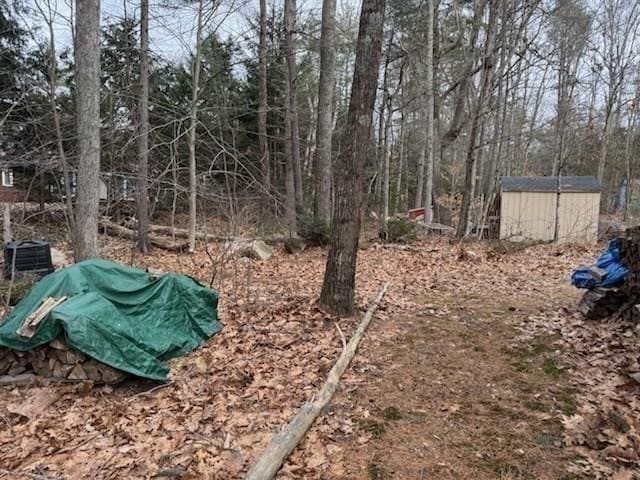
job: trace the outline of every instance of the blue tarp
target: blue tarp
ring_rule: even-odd
[[[617,240],[612,240],[596,262],[595,266],[605,271],[606,273],[601,280],[595,279],[587,267],[581,267],[574,271],[572,275],[572,284],[578,288],[591,289],[595,287],[612,287],[622,283],[629,272],[627,268],[621,263],[620,259],[619,248]]]

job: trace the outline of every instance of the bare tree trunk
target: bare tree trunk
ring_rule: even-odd
[[[401,110],[399,139],[398,158],[398,173],[396,179],[395,194],[395,198],[393,210],[394,213],[399,213],[402,203],[402,183],[404,164],[404,157],[405,155],[404,151],[405,135],[405,115],[403,110]]]
[[[140,0],[140,85],[138,109],[137,115],[138,121],[137,143],[138,155],[137,189],[136,193],[137,213],[137,246],[142,253],[148,253],[150,245],[148,235],[149,216],[148,189],[149,132],[149,0]]]
[[[481,130],[480,120],[485,104],[486,97],[490,93],[490,89],[492,82],[492,75],[496,52],[494,48],[494,42],[496,33],[497,23],[495,12],[496,8],[495,4],[497,0],[489,0],[489,19],[487,27],[487,36],[485,43],[483,54],[480,85],[475,104],[474,110],[471,116],[472,120],[468,146],[465,163],[465,173],[463,195],[459,220],[456,232],[456,236],[460,238],[464,237],[466,233],[469,220],[469,213],[473,194],[475,179],[476,149],[478,141],[478,137]]]
[[[298,116],[297,101],[297,73],[296,50],[296,17],[297,13],[296,0],[285,0],[284,20],[286,40],[285,45],[286,51],[288,92],[287,101],[287,110],[286,115],[290,130],[291,154],[291,159],[293,167],[295,191],[296,210],[299,214],[303,209],[303,192],[302,175],[300,153],[300,140]]]
[[[190,109],[190,120],[188,140],[189,156],[189,252],[194,252],[196,243],[197,207],[196,161],[196,151],[195,153],[197,130],[197,107],[199,92],[199,80],[200,74],[202,41],[204,0],[199,0],[197,19],[196,44],[195,56],[193,60],[192,73],[192,99]]]
[[[388,95],[386,100],[387,108],[386,118],[384,124],[383,153],[382,178],[382,198],[381,221],[383,238],[387,239],[387,224],[389,216],[389,201],[390,179],[390,165],[392,148],[392,116],[393,112],[392,107],[393,99],[392,95]]]
[[[417,165],[418,166],[416,180],[416,189],[414,201],[414,208],[419,208],[422,206],[424,185],[425,171],[426,147],[427,147],[425,138],[421,133],[421,128],[419,132],[418,156]],[[421,106],[419,116],[420,121],[426,131],[426,108],[422,108],[422,104]],[[419,98],[420,105],[424,102],[424,98]],[[420,76],[423,76],[422,69],[419,69]]]
[[[634,101],[634,107],[629,114],[625,145],[625,180],[626,186],[625,190],[624,205],[622,212],[624,221],[628,221],[629,211],[629,206],[632,196],[632,149],[637,135],[636,131],[638,115],[637,106],[640,100],[640,79],[636,79],[637,84]]]
[[[270,156],[267,133],[268,96],[267,85],[267,9],[266,0],[260,0],[260,27],[259,50],[259,99],[258,122],[258,130],[261,164],[261,169],[263,185],[266,192],[270,192],[271,188]]]
[[[79,164],[77,182],[74,254],[76,262],[98,256],[99,185],[100,155],[100,0],[83,0],[76,5],[76,42],[75,46],[76,68],[76,108]]]
[[[3,239],[5,244],[6,244],[12,241],[11,215],[11,203],[7,202],[3,202]]]
[[[316,140],[316,148],[314,161],[315,181],[315,196],[314,207],[315,215],[328,224],[331,218],[332,149],[332,130],[333,94],[335,79],[335,54],[336,12],[336,0],[323,0],[320,46],[320,73],[318,91],[318,110]]]
[[[63,139],[58,111],[56,103],[57,79],[57,59],[55,37],[54,21],[55,13],[49,0],[46,3],[47,13],[36,0],[35,4],[38,9],[45,20],[49,31],[49,63],[48,67],[49,75],[49,101],[51,109],[56,137],[56,143],[63,175],[66,212],[66,218],[70,232],[74,232],[74,216],[69,170],[63,143]]]
[[[351,96],[338,164],[335,187],[335,208],[333,217],[330,246],[320,300],[321,305],[340,315],[352,315],[354,310],[355,272],[361,221],[362,185],[364,166],[371,134],[372,117],[375,101],[380,62],[385,6],[385,0],[363,0],[360,17],[360,24],[356,50],[356,56]]]
[[[605,115],[603,133],[601,141],[597,174],[597,178],[601,185],[602,185],[604,178],[604,173],[608,152],[608,148],[611,126],[611,122],[613,111],[613,106],[614,100],[612,95],[607,100],[607,104],[605,110]]]
[[[427,21],[425,27],[427,32],[425,61],[426,65],[425,78],[426,87],[425,92],[426,126],[425,149],[426,164],[424,196],[424,200],[423,204],[425,209],[424,222],[430,224],[433,220],[433,187],[434,165],[434,83],[433,79],[434,67],[434,0],[427,0]]]
[[[284,185],[285,183],[285,217],[288,228],[291,234],[297,232],[296,192],[295,175],[295,168],[293,156],[292,139],[290,116],[290,84],[287,80],[284,85],[286,104],[285,130],[284,128],[283,149],[285,160]]]

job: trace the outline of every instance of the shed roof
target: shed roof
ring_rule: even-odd
[[[500,187],[503,192],[556,192],[558,185],[558,176],[523,177],[505,176],[500,178]],[[560,176],[560,190],[564,192],[584,192],[597,193],[601,191],[600,184],[596,178],[592,176]]]

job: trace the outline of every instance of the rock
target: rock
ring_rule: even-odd
[[[305,250],[307,244],[302,238],[298,237],[290,237],[285,240],[284,244],[284,248],[287,253],[292,254],[300,253]]]
[[[240,240],[236,240],[227,245],[227,247],[236,257],[244,257],[264,261],[269,259],[274,255],[274,250],[263,241],[261,240],[246,241]]]

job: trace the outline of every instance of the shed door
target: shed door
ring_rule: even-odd
[[[591,243],[597,241],[597,235],[599,215],[600,193],[585,193],[563,192],[560,197],[559,212],[558,241],[567,242]]]

